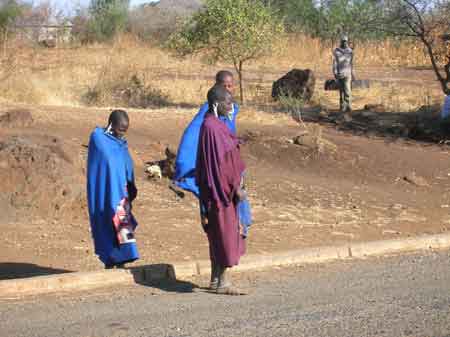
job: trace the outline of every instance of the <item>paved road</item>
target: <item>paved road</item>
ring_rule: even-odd
[[[285,336],[299,337],[304,336],[399,336],[450,337],[450,262],[449,252],[425,253],[379,259],[357,260],[320,265],[273,269],[262,272],[236,275],[235,280],[248,289],[253,287],[253,294],[243,297],[229,297],[210,294],[198,289],[191,290],[193,285],[190,281],[176,285],[163,284],[156,288],[142,286],[123,289],[104,290],[100,293],[39,298],[20,302],[0,302],[0,337],[24,336],[63,337],[174,336],[238,336],[242,337]],[[191,282],[203,284],[206,279],[198,279]]]

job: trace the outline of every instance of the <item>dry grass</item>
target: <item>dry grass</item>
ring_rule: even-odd
[[[397,84],[399,83],[383,84],[375,83],[370,89],[361,89],[353,90],[353,109],[361,109],[368,104],[381,104],[385,107],[387,111],[398,112],[407,112],[414,111],[423,106],[429,106],[442,103],[442,94],[439,88],[431,88],[424,86],[408,86],[406,90],[404,86]],[[329,109],[338,109],[339,103],[339,93],[335,91],[326,91],[319,89],[316,93],[315,97],[321,105]]]
[[[215,72],[220,68],[232,69],[231,64],[205,65],[199,57],[177,59],[158,47],[143,44],[131,36],[120,36],[112,45],[94,45],[87,47],[48,49],[19,46],[13,41],[9,43],[2,58],[0,74],[6,78],[0,83],[0,98],[11,103],[17,102],[21,103],[78,106],[83,104],[83,97],[91,89],[104,83],[115,83],[136,74],[145,85],[156,89],[172,103],[182,105],[197,105],[204,101],[206,92],[212,82]],[[246,91],[249,102],[269,107],[273,104],[270,97],[272,81],[293,67],[314,69],[319,76],[315,97],[315,101],[332,109],[336,107],[337,93],[323,91],[320,84],[322,78],[329,74],[332,46],[321,41],[303,36],[290,36],[280,42],[276,52],[270,57],[248,65],[246,76]],[[359,44],[355,46],[357,69],[380,67],[423,67],[428,65],[426,57],[421,48],[414,44],[386,41],[378,44],[371,43]],[[367,90],[355,91],[355,103],[357,107],[369,103],[383,103],[396,111],[403,110],[407,111],[440,97],[439,90],[417,86],[412,90],[406,91],[392,80],[392,85],[380,85]],[[115,104],[103,98],[99,103],[103,105]]]

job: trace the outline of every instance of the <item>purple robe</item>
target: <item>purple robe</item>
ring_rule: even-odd
[[[239,220],[237,210],[236,192],[238,191],[242,174],[245,169],[245,165],[241,158],[238,139],[229,129],[226,125],[213,115],[207,114],[201,129],[198,149],[196,177],[200,192],[200,201],[207,211],[208,223],[206,230],[209,242],[211,260],[223,267],[230,267],[238,264],[240,257],[245,253],[245,241],[239,233]]]

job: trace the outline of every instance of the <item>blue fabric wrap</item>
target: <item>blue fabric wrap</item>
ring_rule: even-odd
[[[195,169],[197,157],[197,153],[200,131],[204,119],[209,107],[207,102],[200,107],[200,109],[191,122],[185,130],[182,137],[178,148],[176,162],[175,166],[176,170],[174,180],[175,184],[184,190],[192,192],[198,199],[199,195],[199,189],[195,181]],[[220,117],[233,133],[236,134],[236,118],[239,111],[238,105],[234,103],[234,113],[231,119],[224,117]]]
[[[195,178],[195,173],[200,130],[206,114],[208,112],[209,106],[207,102],[200,107],[198,112],[185,130],[182,137],[178,148],[176,162],[176,170],[174,179],[174,183],[179,187],[194,194],[199,199],[199,188],[196,183]],[[244,236],[247,236],[249,228],[252,223],[251,209],[249,201],[247,199],[238,203],[238,209],[240,221],[244,228]],[[231,119],[221,116],[220,118],[235,135],[236,133],[236,121],[239,110],[239,106],[234,103],[234,112]],[[202,206],[200,204],[200,210],[204,213],[202,210]]]
[[[88,154],[87,177],[87,195],[92,237],[94,241],[95,251],[101,261],[106,265],[111,265],[134,261],[139,258],[136,242],[119,245],[117,239],[112,220],[115,214],[117,207],[122,199],[127,196],[127,182],[134,182],[134,175],[133,162],[128,150],[127,141],[118,139],[104,132],[104,128],[96,128],[92,133],[90,138]]]
[[[239,220],[243,228],[243,236],[246,237],[248,236],[249,229],[253,222],[250,204],[247,198],[238,203],[237,207],[238,207]]]

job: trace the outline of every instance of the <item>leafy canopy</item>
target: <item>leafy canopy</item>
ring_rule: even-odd
[[[258,0],[205,0],[203,9],[195,14],[182,26],[180,30],[171,36],[169,46],[182,56],[199,52],[204,52],[211,61],[221,61],[232,62],[239,76],[241,93],[241,101],[243,101],[242,82],[243,63],[265,56],[272,51],[274,42],[284,31],[283,23],[270,7]]]
[[[265,0],[271,2],[285,18],[287,28],[291,31],[303,32],[322,39],[335,40],[343,33],[349,34],[354,39],[379,38],[384,36],[381,32],[368,29],[367,23],[382,15],[384,0],[323,0],[319,1],[313,0]]]
[[[89,9],[90,18],[88,22],[88,33],[91,40],[104,41],[112,38],[119,32],[125,30],[128,22],[128,14],[129,0],[92,0]]]
[[[184,55],[202,51],[206,51],[215,60],[240,60],[245,61],[257,58],[265,55],[271,51],[272,43],[277,36],[284,30],[281,21],[277,20],[272,10],[261,2],[256,0],[206,0],[204,10],[195,14],[171,40],[171,46]]]
[[[1,1],[0,4],[0,31],[4,32],[5,31],[6,31],[9,25],[13,24],[15,20],[19,17],[22,11],[22,7],[21,6],[17,1],[13,0],[9,0],[5,1]]]

